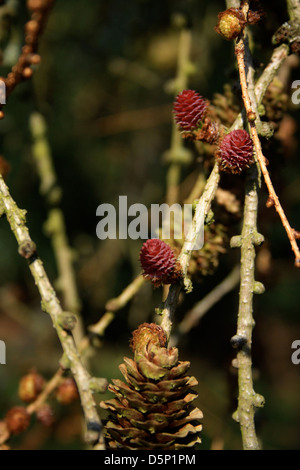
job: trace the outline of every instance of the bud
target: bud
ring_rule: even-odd
[[[63,381],[57,389],[56,394],[56,398],[61,404],[66,405],[70,404],[75,401],[79,398],[79,396],[77,388],[75,381],[71,378],[67,378],[63,380]]]
[[[47,427],[51,427],[53,424],[55,420],[54,416],[54,412],[50,405],[46,403],[39,408],[36,413],[37,420],[44,426]]]
[[[273,206],[274,206],[275,203],[273,198],[270,196],[269,196],[267,201],[266,203],[266,207],[269,208]]]
[[[243,170],[247,168],[254,162],[253,157],[253,143],[247,131],[243,130],[233,130],[223,138],[215,155],[220,165],[220,170],[223,171],[235,174],[240,174]]]
[[[155,345],[161,347],[166,347],[167,343],[167,337],[162,327],[154,323],[143,323],[133,332],[131,341],[130,342],[130,346],[133,351],[144,349],[148,344]]]
[[[33,371],[22,378],[19,385],[19,395],[20,399],[26,403],[30,403],[30,402],[34,401],[41,392],[43,388],[45,383],[44,378],[40,375]]]
[[[246,23],[243,13],[239,9],[235,8],[230,8],[218,14],[218,23],[215,29],[218,33],[222,35],[225,39],[230,40],[236,39],[240,35],[244,28]]]
[[[24,407],[12,407],[8,412],[5,417],[5,421],[9,430],[12,434],[17,435],[25,431],[28,427],[30,423],[30,415]]]
[[[181,265],[177,262],[175,254],[171,247],[166,243],[159,239],[149,239],[144,243],[140,252],[140,259],[141,265],[144,271],[143,273],[146,279],[150,279],[153,284],[157,287],[163,284],[172,284],[178,281],[181,276]]]
[[[177,95],[174,105],[173,111],[175,118],[176,123],[181,131],[191,132],[198,128],[206,114],[208,105],[208,101],[206,100],[195,91],[193,90],[184,90]]]

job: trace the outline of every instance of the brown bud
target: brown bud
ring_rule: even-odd
[[[31,240],[25,240],[25,241],[21,243],[18,249],[18,253],[23,257],[26,259],[28,259],[32,257],[36,252],[36,247],[35,243]]]
[[[19,385],[19,396],[21,400],[27,403],[34,401],[41,392],[43,388],[45,383],[44,378],[40,375],[33,371],[22,378]]]
[[[32,69],[29,67],[25,67],[22,73],[22,74],[25,79],[28,79],[32,77],[33,73]]]
[[[273,206],[274,206],[274,199],[270,196],[267,201],[266,203],[266,207],[269,208]]]
[[[47,427],[51,427],[55,421],[54,414],[54,412],[50,405],[46,403],[39,408],[36,413],[37,420],[44,426]]]
[[[32,53],[32,46],[26,44],[26,46],[25,44],[22,48],[22,53],[25,55]]]
[[[195,138],[195,140],[197,140],[211,144],[211,145],[216,143],[219,140],[220,136],[220,129],[217,123],[211,120],[210,118],[206,117],[204,120],[203,124],[200,129],[194,132]]]
[[[294,229],[293,228],[293,233],[294,237],[296,240],[300,239],[300,231],[298,231]]]
[[[167,338],[165,333],[163,329],[158,325],[154,323],[142,323],[134,332],[133,330],[132,338],[130,342],[130,346],[134,352],[146,348],[149,344],[156,345],[162,347],[166,346],[167,342]]]
[[[39,31],[40,26],[38,22],[33,20],[29,20],[25,25],[25,31],[26,33],[35,34]]]
[[[44,0],[27,0],[27,8],[32,11],[37,11],[42,10],[46,8],[47,8],[47,2]]]
[[[41,56],[38,54],[29,54],[28,61],[29,59],[29,61],[32,65],[36,65],[40,63],[41,59]]]
[[[5,421],[9,430],[12,434],[17,435],[21,433],[27,429],[30,423],[30,415],[24,407],[20,407],[16,406],[18,407],[14,407],[9,410],[5,417]]]
[[[4,114],[3,110],[0,110],[0,120],[3,120],[5,116],[5,112]]]
[[[67,405],[75,401],[79,398],[79,396],[77,388],[75,381],[71,378],[65,378],[58,388],[56,392],[56,398],[61,404],[66,405]]]
[[[218,23],[215,29],[218,33],[222,35],[226,40],[232,40],[238,37],[241,33],[246,23],[243,13],[239,9],[235,8],[230,8],[218,14]]]
[[[249,122],[254,122],[256,118],[256,113],[252,111],[251,110],[248,114],[247,112],[247,117]]]

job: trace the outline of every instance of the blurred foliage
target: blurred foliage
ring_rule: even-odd
[[[11,166],[7,182],[17,203],[28,211],[28,225],[50,278],[55,282],[57,271],[51,244],[43,230],[48,208],[39,193],[39,183],[31,153],[30,114],[37,109],[46,117],[48,134],[58,179],[63,191],[62,204],[70,243],[76,255],[75,264],[78,286],[83,305],[82,315],[86,325],[93,323],[104,313],[107,300],[118,295],[140,271],[138,256],[142,240],[98,240],[96,236],[96,208],[104,202],[117,205],[119,195],[128,195],[128,204],[139,202],[147,205],[164,202],[166,167],[162,155],[170,147],[172,96],[170,84],[175,75],[179,32],[178,19],[185,14],[193,34],[192,60],[196,68],[188,85],[212,101],[214,93],[223,93],[225,82],[238,89],[237,75],[231,43],[222,40],[214,31],[217,13],[226,8],[223,1],[155,1],[143,0],[98,2],[79,0],[57,0],[39,49],[43,60],[31,81],[21,84],[11,96],[5,109],[6,117],[0,124],[0,152]],[[259,229],[266,239],[257,256],[257,278],[266,284],[266,293],[255,299],[255,327],[253,335],[253,353],[256,391],[266,396],[266,404],[257,416],[257,430],[265,449],[300,449],[300,367],[291,363],[291,342],[300,338],[299,308],[300,300],[300,272],[293,267],[293,258],[286,235],[275,212],[264,207],[267,196],[264,186],[260,193]],[[0,221],[0,337],[7,344],[7,366],[0,366],[0,416],[18,402],[18,380],[33,366],[48,379],[55,372],[61,351],[49,318],[41,312],[39,297],[26,264],[17,254],[16,244],[5,220]],[[230,345],[230,337],[235,334],[238,303],[237,288],[210,310],[198,325],[178,345],[182,360],[191,360],[191,372],[199,381],[197,405],[204,411],[203,448],[241,449],[239,426],[230,417],[236,406],[237,387],[235,371],[230,364],[235,355]],[[92,360],[93,373],[110,379],[120,377],[118,366],[124,355],[130,355],[128,344],[131,331],[141,323],[153,319],[154,308],[161,302],[161,293],[146,283],[131,303],[118,313]],[[292,146],[291,139],[286,147],[266,142],[272,178],[290,220],[296,228],[300,228],[299,142]],[[57,423],[51,431],[41,430],[40,425],[35,425],[11,444],[17,448],[82,448],[80,407],[57,408]],[[288,18],[281,1],[277,0],[265,6],[266,14],[260,24],[252,28],[255,63],[258,72],[267,64],[272,50],[271,39],[274,31]],[[222,280],[239,259],[239,250],[230,250],[220,260],[219,268],[214,274],[203,279],[179,307],[177,323],[185,312]],[[17,14],[10,22],[11,37],[21,47],[23,39],[22,26],[28,17],[22,2],[17,2]],[[200,164],[194,149],[195,160],[189,168],[184,169],[182,193],[189,193],[191,181],[187,176],[196,174]],[[243,179],[224,177],[222,185],[242,195]],[[292,80],[299,79],[298,61],[291,69],[285,92],[290,96]],[[289,99],[287,112],[295,126],[299,120],[299,109]],[[6,76],[15,58],[8,55],[0,73]],[[232,228],[234,233],[240,233],[237,222]]]

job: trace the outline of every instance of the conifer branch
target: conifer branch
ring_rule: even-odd
[[[104,440],[102,432],[102,425],[96,409],[96,404],[91,390],[89,385],[91,378],[87,371],[82,364],[72,333],[67,327],[74,322],[67,320],[72,316],[69,312],[64,312],[48,277],[42,262],[38,256],[36,250],[36,246],[32,240],[26,222],[26,211],[20,209],[11,196],[8,187],[0,174],[0,205],[2,205],[11,229],[17,241],[19,247],[18,251],[21,256],[27,259],[31,273],[34,279],[40,294],[42,309],[50,316],[64,352],[63,368],[70,368],[77,385],[86,422],[86,432],[85,439],[87,443],[92,444],[99,443],[104,450]]]

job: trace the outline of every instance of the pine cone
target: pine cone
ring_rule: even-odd
[[[230,8],[218,14],[218,23],[215,29],[218,33],[228,40],[232,40],[238,37],[241,33],[245,27],[246,21],[242,12],[237,8]]]
[[[223,138],[216,153],[216,157],[220,164],[220,170],[235,174],[240,174],[243,170],[247,168],[254,162],[253,157],[253,143],[247,131],[238,129],[230,132]]]
[[[196,379],[185,375],[191,363],[178,361],[178,350],[174,348],[166,348],[166,337],[162,328],[153,324],[143,324],[133,333],[132,347],[134,351],[134,360],[124,357],[124,364],[120,364],[120,369],[126,380],[127,384],[119,380],[113,380],[113,385],[109,385],[109,390],[115,394],[116,398],[99,403],[101,407],[111,412],[105,427],[107,443],[110,448],[115,448],[131,450],[173,450],[190,447],[201,442],[199,434],[203,426],[198,422],[203,416],[201,411],[192,405],[192,401],[198,396],[190,389],[198,383]]]
[[[172,284],[179,280],[181,276],[181,265],[177,262],[175,254],[171,247],[166,243],[159,239],[149,239],[144,243],[140,252],[140,260],[143,271],[144,277],[151,280],[152,283],[157,287],[163,284]]]
[[[178,125],[180,130],[185,131],[191,131],[196,130],[207,113],[208,102],[194,90],[185,90],[177,95],[174,105],[174,111],[175,120]]]

